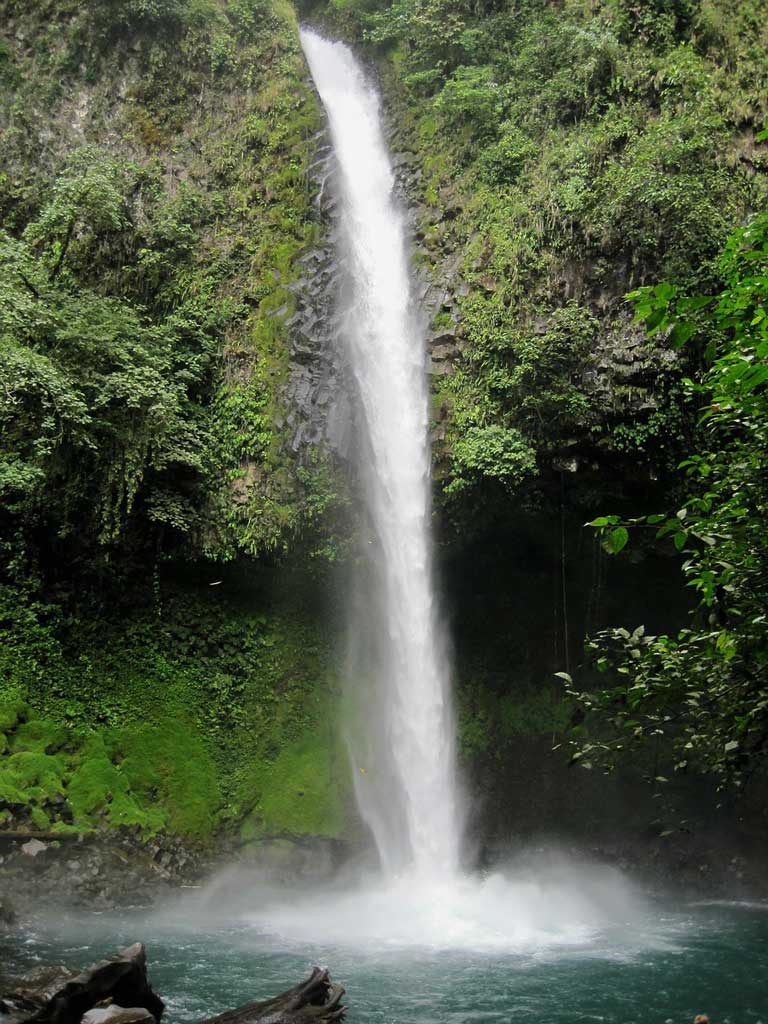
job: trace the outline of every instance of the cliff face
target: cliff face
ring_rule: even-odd
[[[333,343],[333,221],[323,120],[300,54],[295,13],[281,0],[122,0],[37,4],[0,1],[0,213],[3,217],[0,356],[9,387],[2,401],[2,631],[0,681],[3,821],[36,828],[135,825],[205,836],[222,827],[250,836],[346,833],[355,828],[345,813],[347,766],[330,725],[336,704],[327,567],[349,552],[347,457],[353,442],[343,361]],[[683,4],[657,19],[644,4],[376,2],[303,5],[367,53],[380,76],[403,196],[412,211],[419,296],[429,314],[437,525],[442,576],[456,643],[460,740],[466,768],[483,790],[488,831],[505,832],[515,807],[534,821],[560,816],[564,757],[550,748],[568,734],[571,711],[552,675],[578,659],[584,633],[629,618],[668,626],[686,613],[671,559],[654,554],[618,573],[580,524],[600,513],[656,506],[670,488],[670,471],[692,440],[694,417],[679,382],[697,360],[645,339],[622,298],[627,289],[668,276],[706,291],[713,281],[709,261],[733,226],[765,200],[765,148],[754,140],[766,114],[759,11],[751,3]],[[522,763],[529,801],[505,799]],[[191,800],[187,767],[190,750],[198,767]]]
[[[404,0],[390,7],[378,3],[313,5],[375,55],[391,116],[391,138],[413,206],[418,263],[434,285],[424,294],[433,321],[431,342],[437,472],[442,515],[463,527],[506,518],[509,504],[521,500],[541,508],[559,505],[564,473],[570,502],[590,512],[601,490],[611,502],[632,491],[641,502],[656,480],[667,478],[692,443],[695,412],[687,403],[680,379],[697,368],[700,352],[676,352],[661,335],[646,339],[623,296],[640,285],[667,280],[704,293],[717,286],[711,264],[731,231],[766,202],[766,146],[755,141],[765,121],[765,66],[755,58],[754,42],[766,32],[751,4],[680,3],[662,14],[653,4],[598,3],[450,4]]]
[[[437,522],[445,593],[456,640],[460,736],[466,767],[485,796],[480,816],[491,829],[583,828],[588,817],[578,800],[559,802],[558,792],[586,792],[603,806],[629,797],[651,819],[650,805],[610,782],[569,782],[562,755],[575,721],[553,674],[579,664],[585,634],[619,623],[670,632],[685,621],[687,603],[674,553],[636,542],[628,558],[615,566],[581,524],[601,514],[655,511],[673,504],[677,462],[698,448],[697,409],[683,381],[701,368],[703,352],[673,347],[663,332],[647,339],[624,295],[642,285],[668,280],[694,293],[714,293],[720,285],[712,262],[730,233],[766,204],[768,146],[757,141],[766,119],[766,68],[753,47],[768,40],[754,3],[566,3],[431,2],[369,3],[306,4],[311,14],[351,40],[375,62],[389,114],[390,142],[412,213],[420,297],[429,313]],[[693,813],[709,781],[670,796],[671,817]],[[654,773],[640,763],[635,775]]]
[[[321,231],[310,167],[321,122],[316,100],[308,87],[293,13],[286,3],[150,4],[127,2],[120,4],[3,4],[3,108],[0,117],[3,145],[0,203],[9,235],[27,242],[43,280],[68,294],[87,291],[121,303],[156,327],[187,318],[177,333],[199,331],[198,351],[175,354],[191,381],[182,393],[182,430],[196,430],[196,461],[169,450],[164,458],[128,449],[148,415],[127,440],[116,426],[117,443],[133,461],[130,505],[125,529],[165,530],[161,545],[219,557],[280,549],[315,516],[319,497],[329,490],[316,458],[301,482],[285,411],[285,396],[298,397],[290,378],[286,323],[295,311],[299,260]],[[27,460],[46,475],[49,496],[59,498],[49,463],[33,455]],[[88,480],[80,497],[83,506],[101,504],[97,481]]]
[[[0,205],[4,270],[0,301],[2,533],[0,695],[0,820],[6,828],[77,830],[130,825],[206,838],[223,827],[250,835],[342,831],[346,769],[332,729],[333,677],[310,568],[299,585],[288,565],[276,579],[267,566],[294,545],[310,565],[334,557],[334,533],[323,524],[338,499],[333,470],[320,445],[338,368],[315,326],[327,314],[318,286],[318,261],[327,259],[316,177],[321,119],[300,52],[295,16],[287,4],[245,0],[231,4],[129,1],[112,3],[0,4]],[[301,324],[317,351],[301,350]]]

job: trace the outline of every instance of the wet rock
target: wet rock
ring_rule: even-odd
[[[17,913],[7,900],[3,899],[0,903],[0,931],[11,927],[17,922]]]
[[[142,1007],[125,1008],[116,1004],[112,1003],[105,1007],[97,1007],[84,1014],[81,1020],[81,1024],[156,1024],[155,1018],[149,1011]]]
[[[7,991],[0,1000],[0,1014],[6,1015],[9,1020],[14,1021],[23,1020],[40,1011],[47,1002],[70,980],[75,977],[77,972],[61,965],[46,965],[37,968],[10,984]]]
[[[335,316],[335,304],[343,263],[337,258],[334,235],[338,195],[337,173],[327,132],[318,134],[316,157],[311,166],[311,175],[317,191],[315,213],[324,237],[320,243],[301,257],[302,275],[288,286],[295,298],[295,311],[287,322],[290,360],[286,382],[281,393],[281,403],[285,411],[284,425],[291,427],[289,445],[300,461],[309,461],[313,447],[323,445],[343,461],[349,456],[351,430],[342,422],[350,417],[350,391],[344,356],[337,343],[338,327]]]
[[[47,847],[45,843],[35,838],[33,838],[21,846],[22,853],[29,857],[33,857],[33,858],[46,851]]]
[[[147,842],[143,838],[140,829],[130,828],[108,835],[85,837],[69,834],[47,844],[45,853],[32,859],[22,849],[25,839],[11,837],[0,832],[0,847],[3,851],[3,862],[0,866],[0,885],[4,891],[13,891],[15,909],[23,920],[39,906],[54,907],[84,907],[103,910],[126,905],[146,905],[162,898],[177,885],[195,883],[208,868],[198,848],[177,837],[159,836]]]

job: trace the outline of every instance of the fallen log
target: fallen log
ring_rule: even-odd
[[[333,983],[327,970],[315,967],[306,980],[274,998],[260,1002],[254,1002],[202,1021],[198,1024],[300,1024],[305,1021],[326,1024],[343,1019],[347,1008],[340,1004],[346,989]]]
[[[146,950],[141,943],[136,944],[78,974],[62,967],[38,969],[34,974],[17,982],[10,992],[0,998],[0,1024],[154,1024],[159,1024],[164,1011],[164,1003],[151,988],[146,974]],[[343,987],[332,982],[328,971],[315,966],[308,978],[279,995],[265,1001],[253,1002],[204,1020],[198,1024],[328,1024],[343,1020],[346,1009],[340,1002],[345,992]]]
[[[73,974],[59,967],[58,983],[53,989],[48,978],[36,988],[24,980],[0,1000],[0,1012],[5,1012],[14,1020],[30,1024],[79,1024],[87,1012],[106,1000],[125,1008],[144,1008],[159,1024],[164,1010],[164,1003],[151,988],[146,973],[146,952],[143,944],[137,943],[78,974]]]

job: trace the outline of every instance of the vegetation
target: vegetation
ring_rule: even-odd
[[[299,462],[276,423],[287,366],[286,321],[292,313],[296,261],[317,236],[308,171],[320,112],[306,85],[293,12],[279,0],[128,0],[30,5],[0,2],[0,261],[0,552],[0,702],[5,710],[0,778],[5,819],[34,827],[78,830],[131,825],[206,838],[220,828],[292,835],[344,827],[333,743],[317,722],[322,709],[332,706],[330,671],[306,613],[258,601],[248,612],[219,596],[226,581],[212,589],[174,583],[186,562],[192,576],[212,576],[202,561],[275,560],[293,546],[311,556],[334,557],[324,520],[337,495],[334,474],[320,451]],[[300,756],[304,783],[283,768]],[[302,786],[312,793],[302,804],[291,799]]]
[[[293,16],[287,7],[247,0],[228,5],[136,2],[55,6],[51,15],[6,3],[2,55],[7,94],[2,129],[4,173],[0,174],[1,254],[6,269],[0,303],[3,378],[1,480],[5,514],[3,540],[12,577],[45,576],[55,559],[107,576],[140,560],[203,554],[220,559],[282,551],[298,533],[317,524],[336,495],[321,457],[301,471],[274,422],[286,366],[285,322],[294,304],[289,285],[295,260],[314,237],[307,169],[312,153],[309,137],[318,124],[317,106],[306,90]],[[39,160],[35,143],[41,131],[46,138],[46,156]],[[31,55],[19,48],[19,32],[33,40]],[[44,124],[41,107],[55,111]],[[79,91],[79,109],[68,96]]]
[[[0,0],[0,803],[0,821],[45,830],[136,826],[206,838],[222,828],[253,836],[339,835],[345,828],[346,762],[331,728],[337,697],[321,615],[311,602],[315,577],[344,550],[336,531],[345,484],[322,449],[293,453],[282,407],[289,366],[288,331],[300,258],[320,237],[310,170],[321,116],[300,54],[295,14],[286,0]],[[691,625],[678,636],[616,631],[595,638],[597,668],[617,672],[608,686],[572,697],[621,734],[591,733],[587,762],[660,736],[676,745],[679,768],[706,768],[740,783],[765,755],[765,554],[758,524],[765,511],[764,341],[765,199],[768,29],[758,0],[305,0],[303,13],[329,22],[376,57],[416,205],[419,268],[443,288],[432,326],[450,353],[432,379],[438,516],[455,551],[479,544],[525,519],[541,558],[563,565],[557,588],[563,622],[552,648],[567,651],[565,523],[615,508],[597,523],[609,552],[627,547],[633,526],[672,536],[699,604]],[[572,706],[542,682],[538,657],[516,690],[498,670],[500,643],[493,653],[460,654],[459,733],[465,759],[505,759],[521,736],[564,732]],[[270,583],[247,599],[226,588],[244,576]],[[630,290],[652,331],[646,337],[621,297]],[[680,494],[678,515],[639,518]]]
[[[674,751],[674,770],[694,769],[715,772],[721,783],[739,785],[764,766],[768,751],[768,541],[765,530],[768,496],[768,219],[765,212],[731,238],[717,266],[726,288],[715,296],[691,296],[670,283],[640,289],[632,297],[650,333],[667,333],[670,345],[704,345],[708,364],[700,382],[685,382],[702,402],[702,446],[682,462],[688,496],[673,515],[654,514],[624,523],[616,516],[601,516],[591,524],[603,534],[609,552],[618,553],[627,543],[630,528],[649,527],[684,555],[682,571],[697,600],[690,625],[675,635],[648,635],[642,625],[633,631],[613,629],[595,637],[589,645],[597,668],[610,682],[586,693],[574,693],[585,710],[611,727],[606,737],[584,741],[574,757],[601,762],[650,742]]]
[[[155,605],[140,613],[117,607],[111,615],[82,606],[63,625],[57,607],[30,606],[20,610],[7,592],[2,621],[4,635],[13,640],[0,650],[0,745],[5,749],[0,784],[6,820],[62,831],[137,825],[149,833],[164,829],[205,840],[221,828],[243,832],[243,836],[336,834],[347,828],[344,807],[346,761],[331,730],[336,695],[328,648],[308,621],[307,611],[292,598],[277,608],[231,577],[218,583],[229,597],[220,594],[215,602],[190,584],[163,586]]]
[[[692,370],[686,352],[674,354],[661,335],[644,341],[621,301],[622,294],[651,280],[669,279],[694,292],[715,290],[717,274],[713,260],[742,218],[765,203],[766,148],[755,139],[767,116],[766,27],[757,2],[693,0],[679,3],[568,0],[555,4],[542,0],[394,0],[329,0],[324,15],[379,50],[387,89],[397,100],[395,146],[416,153],[426,262],[437,275],[457,264],[452,307],[459,353],[436,381],[443,507],[465,537],[505,520],[511,492],[544,509],[561,500],[556,475],[569,468],[568,503],[591,508],[597,487],[618,498],[617,481],[637,480],[636,493],[651,479],[669,480],[692,439],[694,417],[682,379]]]
[[[397,105],[396,146],[412,153],[420,171],[422,259],[438,279],[448,266],[449,297],[434,319],[435,332],[455,338],[457,353],[435,379],[442,513],[453,523],[459,545],[486,543],[521,506],[540,515],[618,506],[615,514],[594,520],[608,553],[619,554],[640,522],[682,551],[685,577],[698,602],[691,625],[674,636],[613,629],[593,638],[593,660],[611,684],[587,677],[571,690],[588,714],[589,738],[576,741],[578,759],[589,764],[631,760],[639,744],[675,750],[677,769],[712,770],[725,782],[741,783],[763,763],[768,736],[766,713],[765,554],[761,525],[765,510],[764,360],[766,137],[768,78],[766,25],[755,2],[674,2],[488,0],[448,3],[443,0],[329,0],[324,14],[378,52],[386,86]],[[503,712],[482,713],[483,702],[500,697],[474,687],[461,694],[475,709],[461,735],[499,733]],[[627,519],[666,500],[679,502],[678,514]],[[621,295],[631,291],[649,332],[639,332]]]

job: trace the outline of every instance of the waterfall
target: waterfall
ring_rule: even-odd
[[[389,874],[410,873],[450,876],[458,869],[460,832],[454,759],[454,728],[450,695],[449,662],[444,650],[433,584],[430,524],[430,463],[424,319],[413,300],[405,215],[394,193],[395,180],[382,129],[378,96],[347,47],[304,29],[301,42],[328,119],[335,162],[334,178],[339,200],[338,243],[344,281],[338,301],[338,331],[357,392],[361,478],[370,532],[350,614],[349,702],[358,708],[349,743],[357,803],[373,834],[384,870]]]

